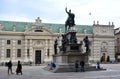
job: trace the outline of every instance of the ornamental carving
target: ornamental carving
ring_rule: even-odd
[[[101,47],[101,51],[103,52],[107,52],[108,48],[108,46],[107,42],[102,42]]]
[[[36,47],[43,47],[44,46],[44,42],[40,40],[35,40],[37,41],[33,41],[33,46]]]

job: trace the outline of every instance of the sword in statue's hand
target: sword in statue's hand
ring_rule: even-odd
[[[67,2],[66,4],[66,8],[65,8],[67,11]]]

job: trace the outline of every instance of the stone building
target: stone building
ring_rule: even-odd
[[[52,56],[54,53],[54,42],[57,38],[58,40],[58,46],[61,46],[61,41],[62,37],[61,36],[65,31],[65,29],[64,24],[43,23],[42,23],[40,18],[39,17],[34,21],[36,22],[24,22],[6,21],[0,21],[0,63],[4,63],[10,61],[8,60],[12,60],[13,63],[16,63],[19,59],[22,63],[26,63],[31,62],[34,64],[39,64],[52,61]],[[114,60],[115,48],[114,28],[114,25],[109,23],[108,25],[100,25],[98,21],[97,22],[96,24],[94,21],[93,25],[76,25],[77,32],[76,36],[77,36],[78,43],[80,43],[86,35],[89,37],[90,43],[90,47],[91,51],[89,60],[94,61],[100,60],[100,59],[104,52],[105,54],[110,56],[111,60]],[[58,50],[59,52],[59,47]]]
[[[116,60],[120,61],[120,27],[118,28],[116,28],[115,31],[115,56]]]

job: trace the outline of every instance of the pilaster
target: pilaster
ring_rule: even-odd
[[[1,60],[4,60],[6,56],[5,55],[5,40],[2,40],[1,49]]]
[[[12,42],[13,46],[13,47],[11,51],[11,59],[15,60],[15,59],[17,56],[16,44],[16,40],[11,40],[13,43]],[[16,56],[15,54],[16,52]]]
[[[27,52],[28,46],[27,48],[28,41],[29,40],[25,39],[25,51],[24,56],[24,60],[25,60],[29,59],[27,57]]]
[[[53,40],[50,39],[49,43],[50,41],[50,48],[49,46],[50,51],[50,55],[53,55],[54,54],[54,50],[53,45],[53,43],[54,45]]]
[[[48,40],[46,38],[45,43],[45,55],[47,53],[48,45]]]
[[[32,46],[33,42],[31,38],[30,40],[30,44],[29,42],[30,48],[29,46],[30,53],[30,57],[29,57],[31,62],[32,60],[33,62],[33,47]]]

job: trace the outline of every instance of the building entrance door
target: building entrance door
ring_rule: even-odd
[[[36,50],[35,53],[35,64],[41,64],[41,50]]]

